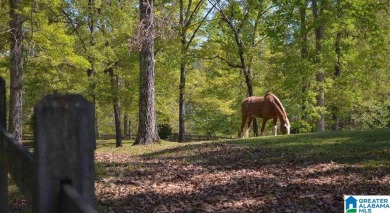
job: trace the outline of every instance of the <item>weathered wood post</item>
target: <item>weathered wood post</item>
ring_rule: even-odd
[[[86,208],[78,207],[76,209],[93,209],[95,201],[94,188],[94,178],[95,173],[94,166],[95,134],[95,117],[94,106],[79,95],[49,95],[44,97],[35,109],[35,146],[36,186],[34,196],[33,208],[34,212],[44,213],[59,212],[72,212],[75,207],[62,205],[71,205],[63,200],[69,200],[69,194],[76,194],[76,203],[81,200],[88,204]]]
[[[1,143],[2,140],[3,142],[3,138],[0,138],[0,213],[7,213],[8,211],[8,178],[7,161],[5,149],[5,143]],[[6,90],[5,83],[4,79],[0,77],[0,128],[6,128]],[[2,137],[1,134],[0,137]]]

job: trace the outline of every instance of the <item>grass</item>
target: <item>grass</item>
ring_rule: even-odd
[[[389,192],[390,154],[390,129],[372,129],[374,130],[330,132],[281,136],[272,136],[256,138],[187,143],[176,143],[163,141],[160,145],[134,146],[132,141],[124,141],[123,147],[115,148],[115,140],[97,141],[96,160],[96,191],[99,211],[106,212],[136,211],[141,212],[164,212],[165,203],[172,212],[191,211],[191,207],[195,211],[249,211],[254,209],[258,211],[278,211],[281,207],[295,211],[316,211],[319,207],[342,211],[342,194],[373,194]],[[14,185],[10,184],[9,188],[11,196],[10,200],[16,204],[21,195]],[[239,194],[245,198],[243,204],[226,194]],[[195,188],[196,190],[183,196],[183,188]],[[28,212],[28,204],[21,208],[21,212]],[[139,200],[148,200],[152,196],[155,200],[144,203]],[[229,176],[229,182],[222,178],[222,174]],[[256,172],[253,177],[251,173],[239,175],[243,172]],[[171,188],[184,183],[185,187]],[[253,191],[256,187],[261,188],[261,192]],[[286,198],[290,202],[279,203]],[[245,184],[252,187],[246,188],[241,184]],[[197,176],[202,176],[202,180],[197,180]],[[322,202],[312,204],[314,200]],[[165,190],[170,187],[169,194]],[[196,188],[200,184],[201,188]]]
[[[307,134],[301,134],[288,136],[284,136],[264,138],[258,138],[246,140],[239,140],[232,142],[250,147],[254,149],[266,149],[269,154],[278,156],[282,153],[288,154],[290,156],[296,156],[307,162],[332,162],[352,164],[359,164],[370,167],[374,166],[389,166],[390,140],[390,129],[374,129],[376,130],[354,131],[330,132]]]
[[[389,166],[388,162],[390,150],[390,129],[376,129],[372,130],[354,131],[329,132],[306,134],[298,134],[286,136],[270,136],[246,139],[239,139],[215,141],[183,143],[168,142],[164,141],[160,144],[141,146],[133,146],[133,141],[124,141],[122,148],[115,148],[115,140],[97,141],[97,153],[102,153],[125,154],[132,156],[171,157],[176,156],[190,157],[195,161],[201,161],[202,156],[195,156],[191,154],[192,150],[202,146],[212,146],[220,144],[235,144],[255,151],[260,149],[267,154],[265,157],[274,158],[281,158],[282,155],[295,156],[307,162],[332,162],[352,164],[360,164],[368,167]],[[245,156],[249,158],[252,156]]]

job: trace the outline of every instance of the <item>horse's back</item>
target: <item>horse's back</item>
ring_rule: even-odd
[[[241,105],[241,109],[243,114],[248,114],[252,115],[256,117],[262,118],[262,109],[263,107],[264,97],[256,96],[251,96],[244,99],[244,100]]]
[[[252,96],[248,97],[242,102],[241,109],[243,114],[249,115],[249,114],[255,117],[268,119],[277,117],[275,106],[275,102],[276,103],[274,95],[272,93],[268,93],[264,96]]]

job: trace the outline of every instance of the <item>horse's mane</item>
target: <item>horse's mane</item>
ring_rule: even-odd
[[[270,95],[276,100],[275,102],[277,105],[281,110],[284,114],[284,115],[286,118],[287,122],[289,122],[287,117],[287,113],[286,113],[285,109],[279,99],[272,93],[268,92],[264,97],[268,95]]]

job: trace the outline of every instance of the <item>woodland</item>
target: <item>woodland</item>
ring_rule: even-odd
[[[119,0],[90,0],[86,1],[70,0],[35,1],[1,0],[0,5],[0,73],[9,86],[9,119],[22,123],[24,133],[32,132],[31,121],[34,107],[44,95],[52,93],[74,93],[81,94],[96,105],[96,134],[136,135],[139,122],[140,103],[141,71],[144,64],[140,58],[143,38],[149,37],[153,42],[154,89],[156,124],[160,129],[168,129],[170,133],[177,133],[183,142],[185,134],[193,134],[236,137],[241,123],[240,104],[245,97],[254,95],[261,96],[270,91],[278,96],[286,109],[292,125],[291,133],[303,133],[316,131],[389,127],[390,123],[390,53],[390,3],[386,0],[296,0],[292,1],[254,0],[199,0],[155,1],[152,13],[154,17],[149,27],[154,31],[149,35],[140,23],[140,3],[149,1]]]
[[[158,0],[60,0],[44,1],[0,0],[0,76],[5,79],[7,87],[8,130],[20,142],[26,142],[26,135],[33,133],[34,108],[44,95],[66,93],[81,94],[95,106],[95,129],[97,140],[94,159],[96,208],[100,212],[337,212],[343,211],[343,195],[387,195],[390,189],[389,145],[390,123],[390,1],[383,0]],[[244,98],[250,96],[262,96],[270,91],[281,100],[290,120],[293,135],[236,139],[241,123],[240,105]],[[22,194],[11,178],[8,185],[10,211],[15,212],[31,212],[31,200]],[[166,141],[166,135],[177,134],[179,142],[184,142],[186,135],[230,136],[230,139],[207,142],[179,143]],[[102,140],[104,134],[115,134],[115,139]],[[121,140],[125,136],[137,136],[136,140]],[[272,134],[269,126],[266,135]]]

